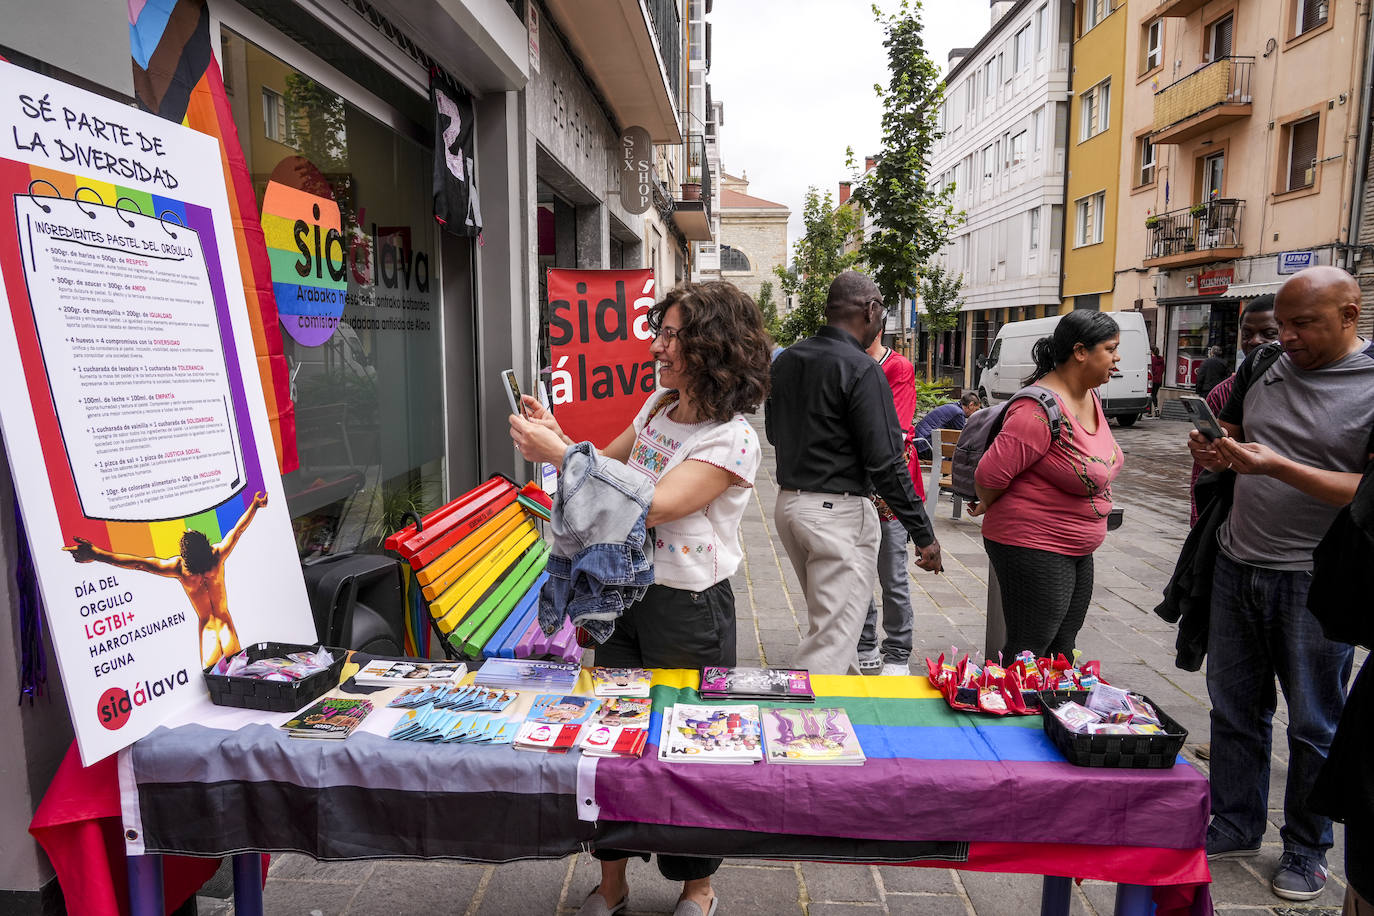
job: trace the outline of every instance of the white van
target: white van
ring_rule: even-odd
[[[1108,312],[1121,329],[1119,351],[1121,358],[1110,381],[1099,388],[1105,415],[1116,418],[1121,427],[1131,426],[1149,407],[1148,367],[1150,353],[1143,314],[1134,311]],[[1000,329],[987,356],[978,358],[977,364],[981,370],[977,390],[985,405],[1001,403],[1018,391],[1035,367],[1030,353],[1037,340],[1051,334],[1062,315],[1009,323]]]

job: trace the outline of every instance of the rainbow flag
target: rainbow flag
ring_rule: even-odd
[[[215,137],[219,142],[243,286],[249,314],[261,386],[264,397],[281,474],[297,469],[295,420],[266,243],[257,212],[256,198],[209,36],[209,12],[205,0],[128,0],[131,51],[135,92],[140,106],[162,117]]]

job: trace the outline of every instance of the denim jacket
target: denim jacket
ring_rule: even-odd
[[[646,542],[646,521],[655,485],[640,473],[619,462],[599,456],[589,441],[570,446],[565,454],[551,520],[553,543],[548,566],[549,578],[539,594],[539,622],[545,634],[557,631],[566,615],[601,644],[612,633],[617,618],[653,584],[652,545]]]

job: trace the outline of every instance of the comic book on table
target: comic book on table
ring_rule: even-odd
[[[612,697],[602,699],[601,704],[591,719],[582,727],[578,745],[583,754],[591,756],[641,756],[647,741],[652,705],[650,698],[628,697]]]
[[[707,666],[702,668],[700,692],[702,699],[754,699],[772,701],[814,702],[815,695],[810,683],[809,672],[803,669]]]
[[[771,764],[862,765],[866,759],[848,716],[843,708],[768,708],[761,711],[766,747],[766,760]]]
[[[561,753],[566,752],[577,744],[583,725],[590,720],[603,701],[596,698],[561,694],[546,694],[536,697],[524,722],[519,728],[514,743],[516,749]]]
[[[649,670],[644,668],[620,668],[592,667],[590,671],[594,694],[599,697],[627,696],[632,697],[648,697],[650,693],[651,676]]]
[[[501,687],[521,690],[572,691],[582,668],[577,663],[567,663],[514,659],[487,658],[474,676],[474,683],[482,686]]]
[[[676,704],[664,712],[658,757],[661,761],[712,764],[751,764],[762,760],[761,730],[758,707],[753,705],[712,706],[708,705]]]
[[[368,699],[327,696],[316,701],[281,726],[291,737],[306,738],[343,739],[353,732],[373,709],[373,705]]]
[[[467,673],[467,665],[461,662],[427,662],[399,659],[373,659],[354,676],[354,682],[361,686],[414,686],[422,684],[454,684]]]

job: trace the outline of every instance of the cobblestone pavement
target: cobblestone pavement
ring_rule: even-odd
[[[1112,680],[1150,695],[1189,730],[1184,755],[1205,772],[1195,750],[1208,741],[1208,701],[1203,672],[1182,672],[1173,666],[1174,629],[1152,613],[1185,535],[1188,520],[1186,424],[1145,419],[1131,429],[1114,430],[1128,458],[1115,492],[1118,505],[1125,506],[1125,523],[1097,553],[1094,598],[1079,642],[1087,658],[1099,658]],[[496,866],[434,862],[317,863],[301,855],[276,856],[266,885],[266,912],[310,916],[397,914],[573,914],[598,879],[597,864],[588,856]],[[937,869],[742,860],[727,862],[716,877],[720,916],[801,914],[819,916],[894,914],[1005,916],[1038,912],[1039,878]],[[752,503],[741,527],[747,560],[733,581],[738,606],[740,664],[789,665],[805,623],[805,604],[784,551],[773,530],[774,462],[771,447],[765,456]],[[952,519],[952,504],[943,499],[932,509],[947,571],[938,577],[911,566],[915,629],[914,662],[952,646],[979,647],[983,645],[987,563],[976,519]],[[1330,859],[1332,878],[1323,896],[1306,904],[1289,904],[1272,895],[1267,883],[1281,852],[1278,834],[1288,750],[1281,730],[1276,730],[1270,796],[1270,826],[1259,858],[1213,863],[1213,894],[1218,913],[1337,916],[1344,891],[1341,826]],[[631,901],[625,915],[672,913],[677,893],[649,863],[631,861]],[[1074,914],[1111,914],[1114,887],[1086,881],[1072,892]],[[207,896],[200,898],[201,914],[232,914],[228,900]],[[217,881],[210,890],[227,897],[227,882]],[[1278,718],[1287,723],[1281,700]]]

